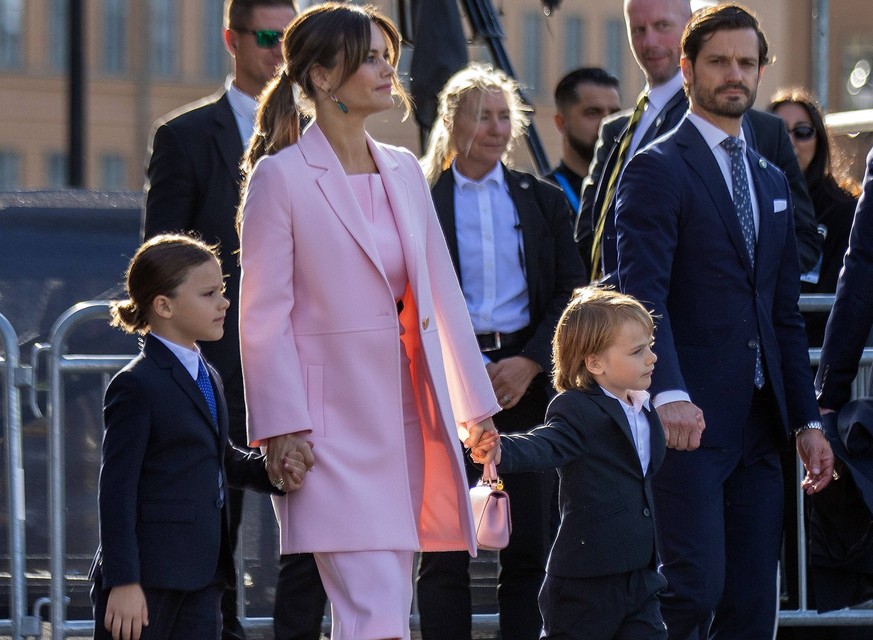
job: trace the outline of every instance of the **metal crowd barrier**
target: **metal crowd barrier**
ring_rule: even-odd
[[[63,409],[64,373],[85,371],[112,374],[129,361],[132,355],[113,355],[97,356],[66,353],[68,339],[73,330],[84,322],[108,318],[108,302],[83,302],[69,309],[55,322],[50,335],[48,374],[49,378],[49,489],[51,577],[50,603],[51,607],[51,638],[57,640],[73,635],[87,635],[93,631],[93,621],[66,620],[65,526],[65,471]],[[0,330],[7,349],[6,370],[9,422],[10,488],[10,513],[17,515],[10,519],[10,538],[13,542],[13,613],[10,625],[15,640],[39,623],[39,618],[25,616],[23,489],[23,475],[21,465],[20,417],[16,387],[29,383],[17,363],[18,355],[15,334],[0,315]],[[821,614],[807,608],[805,534],[802,496],[798,494],[798,537],[799,609],[780,610],[778,626],[842,626],[873,625],[873,610],[853,609]],[[827,311],[833,303],[833,296],[802,296],[801,307],[803,311]],[[272,627],[272,618],[246,618],[244,597],[239,599],[239,613],[245,629],[266,630]],[[498,614],[475,614],[472,627],[477,631],[497,630]],[[873,363],[873,349],[865,349],[861,363],[865,370],[856,383],[856,393],[866,393],[866,371]],[[818,364],[820,349],[810,349],[812,364]],[[410,622],[413,630],[419,627],[418,616],[414,612]],[[4,632],[6,628],[0,620],[0,632]]]
[[[0,634],[9,634],[13,640],[39,634],[39,621],[36,616],[26,616],[27,598],[25,574],[25,489],[22,448],[20,388],[31,385],[30,369],[20,366],[19,359],[20,355],[17,335],[6,317],[0,314],[0,342],[6,357],[0,356],[0,377],[4,379],[6,424],[7,502],[10,569],[9,620],[0,620]]]

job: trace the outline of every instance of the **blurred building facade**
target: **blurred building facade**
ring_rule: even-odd
[[[229,67],[220,32],[223,0],[92,0],[81,2],[85,8],[86,76],[85,187],[104,190],[139,190],[143,185],[143,162],[156,118],[220,88]],[[67,181],[68,0],[0,0],[0,190],[63,187]],[[549,18],[543,14],[541,0],[492,0],[504,28],[506,49],[535,109],[534,120],[550,160],[556,162],[561,144],[552,124],[552,89],[563,73],[578,66],[603,66],[621,78],[623,103],[631,106],[644,81],[630,53],[623,23],[622,0],[564,0]],[[868,0],[829,0],[828,106],[832,111],[873,107],[873,17]],[[757,104],[762,105],[776,88],[788,84],[813,85],[812,11],[816,0],[747,0],[747,5],[759,13],[777,62],[767,69]],[[372,120],[369,130],[381,140],[419,150],[418,133],[413,118],[403,121],[399,109]],[[398,19],[402,0],[376,0],[372,2]],[[471,43],[471,60],[489,61],[486,47]],[[519,152],[516,163],[530,168],[529,158]],[[408,51],[401,66],[408,70]],[[304,8],[314,0],[301,0]]]

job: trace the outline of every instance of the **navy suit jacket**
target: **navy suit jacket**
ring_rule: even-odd
[[[706,424],[701,446],[737,448],[743,441],[742,430],[753,401],[756,340],[760,337],[766,377],[774,391],[784,434],[818,417],[803,321],[798,309],[799,269],[789,188],[784,173],[747,147],[760,216],[755,269],[751,265],[732,198],[713,154],[695,125],[686,117],[675,130],[635,155],[626,168],[617,192],[618,270],[621,289],[642,301],[655,311],[657,363],[650,392],[654,395],[667,390],[684,390],[703,411]]]
[[[627,418],[619,402],[607,396],[597,386],[590,390],[572,390],[559,394],[550,403],[544,425],[523,434],[501,434],[501,472],[544,471],[557,468],[560,480],[559,497],[561,517],[560,527],[549,558],[547,569],[549,575],[572,578],[595,577],[636,570],[652,565],[656,557],[656,541],[652,487],[652,479],[663,461],[666,447],[663,429],[655,411],[644,411],[650,423],[651,464],[644,475]]]
[[[575,288],[586,284],[586,275],[577,249],[573,241],[568,204],[561,190],[529,174],[504,168],[504,174],[510,195],[517,209],[524,247],[524,261],[529,301],[531,336],[519,354],[538,363],[545,373],[551,370],[552,339],[558,320]],[[454,191],[454,175],[449,168],[440,177],[431,189],[436,210],[457,275],[460,280],[460,263],[455,220]]]
[[[239,167],[243,149],[240,132],[226,94],[222,88],[220,92],[170,114],[156,128],[147,166],[146,201],[143,222],[143,240],[162,233],[195,231],[208,243],[217,243],[220,247],[223,271],[226,275],[226,295],[231,302],[225,318],[223,337],[217,341],[202,344],[202,349],[207,359],[216,366],[223,379],[228,382],[240,369],[238,315],[240,268],[238,262],[239,241],[235,221],[240,198],[241,171]]]
[[[819,391],[819,403],[822,407],[838,409],[850,400],[852,383],[857,373],[859,360],[873,323],[873,148],[867,156],[867,165],[863,183],[863,190],[856,209],[843,269],[838,280],[835,303],[827,324],[819,369],[817,373],[816,386]]]
[[[177,357],[160,341],[147,335],[142,353],[112,378],[105,395],[104,410],[105,429],[99,487],[100,543],[92,572],[100,570],[103,589],[138,582],[142,587],[190,591],[203,588],[213,580],[220,565],[230,585],[235,574],[232,555],[226,541],[227,510],[218,485],[255,489],[262,492],[273,492],[261,455],[234,448],[229,442],[227,413],[220,379],[212,366],[208,367],[216,396],[218,421],[214,422],[201,390]]]
[[[794,204],[794,222],[800,262],[804,272],[814,267],[821,252],[821,237],[818,233],[814,210],[803,175],[800,169],[784,124],[781,119],[768,113],[751,110],[744,116],[743,129],[750,147],[782,169],[788,179]],[[585,255],[590,256],[594,222],[603,205],[606,195],[606,182],[617,161],[619,145],[627,134],[630,111],[606,118],[602,124],[589,175],[584,181],[576,224],[575,237]],[[688,108],[688,100],[681,89],[668,102],[641,139],[638,150],[675,128],[683,118]],[[615,201],[613,196],[603,235],[602,260],[605,274],[614,274],[617,265],[615,223],[614,219]]]

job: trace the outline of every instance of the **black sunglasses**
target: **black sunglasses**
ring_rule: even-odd
[[[796,140],[805,141],[810,140],[816,136],[816,131],[811,125],[799,125],[787,131]]]
[[[250,34],[255,36],[257,47],[265,49],[270,49],[278,45],[281,41],[283,33],[282,31],[266,30],[258,30],[234,29],[239,32]]]

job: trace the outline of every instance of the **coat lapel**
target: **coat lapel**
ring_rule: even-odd
[[[680,124],[674,137],[675,141],[682,149],[682,154],[691,171],[697,175],[700,183],[706,189],[715,205],[716,212],[721,219],[744,267],[750,280],[753,280],[753,269],[731,194],[722,178],[721,170],[708,146],[695,126],[686,118]]]
[[[349,184],[346,174],[324,135],[316,123],[312,123],[304,132],[297,145],[308,165],[324,170],[316,180],[325,200],[370,260],[382,271],[381,264],[374,240],[359,204]]]
[[[602,408],[620,427],[627,439],[634,455],[636,458],[636,445],[625,413],[618,401],[605,395],[598,386],[596,388],[588,392],[592,400]],[[637,468],[641,468],[638,462]]]
[[[146,336],[144,351],[146,356],[152,358],[161,368],[170,370],[172,377],[186,395],[191,399],[205,419],[212,427],[217,436],[219,426],[213,421],[205,398],[194,380],[176,356],[162,343],[151,336]],[[218,386],[213,382],[214,388]],[[220,396],[216,395],[216,400]]]
[[[213,137],[220,156],[226,167],[236,184],[239,184],[241,179],[240,160],[243,154],[243,146],[241,136],[226,93],[225,93],[216,101],[215,118],[215,126]]]
[[[535,198],[530,178],[526,176],[518,177],[504,166],[504,175],[512,200],[515,205],[521,227],[523,242],[524,268],[528,291],[528,298],[531,310],[537,307],[536,301],[538,297],[538,279],[533,266],[539,264],[540,260],[539,255],[541,246],[535,231],[541,228],[542,223],[537,220],[540,215],[539,206]]]
[[[461,275],[455,216],[454,187],[454,177],[451,169],[447,169],[441,175],[431,190],[436,211],[459,283],[461,283]]]

